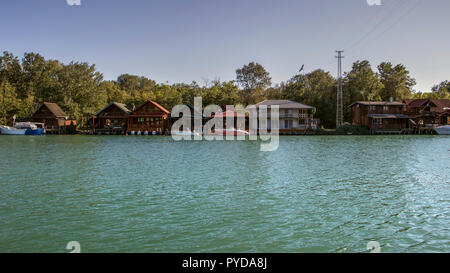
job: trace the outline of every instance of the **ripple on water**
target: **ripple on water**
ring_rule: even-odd
[[[372,240],[379,241],[384,252],[448,252],[450,243],[450,175],[449,138],[426,136],[281,137],[279,150],[267,153],[259,151],[259,142],[175,142],[166,137],[114,137],[74,136],[18,137],[0,136],[0,153],[9,155],[0,159],[0,211],[2,218],[0,229],[0,251],[63,252],[68,241],[76,240],[81,243],[83,251],[94,252],[365,252],[367,243]]]

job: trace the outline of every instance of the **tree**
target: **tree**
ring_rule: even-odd
[[[246,105],[255,103],[264,97],[264,93],[265,89],[271,85],[271,79],[268,72],[264,68],[263,66],[255,62],[251,62],[247,65],[245,65],[241,68],[236,70],[236,78],[239,85],[243,88],[242,95],[242,102]]]
[[[280,85],[282,97],[284,99],[292,100],[312,106],[316,108],[315,116],[320,119],[323,126],[327,127],[331,127],[335,125],[336,101],[336,81],[330,73],[320,69],[314,71],[307,74],[299,74],[294,76],[287,82]]]
[[[57,96],[54,101],[58,103],[66,112],[69,115],[79,120],[84,117],[90,116],[103,107],[104,107],[107,102],[107,94],[103,93],[100,85],[103,80],[103,75],[95,70],[95,65],[90,65],[86,63],[71,62],[71,63],[62,67],[56,75],[58,82]]]
[[[430,95],[429,96],[430,98],[437,99],[450,99],[450,81],[444,81],[439,84],[434,86]]]
[[[415,86],[416,82],[409,74],[411,73],[401,64],[394,66],[389,62],[382,62],[378,67],[379,72],[381,81],[384,86],[380,91],[380,96],[381,100],[386,101],[392,98],[399,100],[408,98],[412,96],[412,87]]]
[[[12,116],[18,114],[16,113],[21,112],[21,101],[17,98],[17,94],[15,88],[6,81],[2,81],[0,84],[0,124],[7,124],[11,122]]]
[[[127,103],[130,97],[129,94],[120,88],[119,84],[113,81],[104,81],[100,84],[99,88],[106,94],[107,98],[107,103],[117,102],[122,103]]]
[[[370,64],[368,60],[358,61],[354,63],[351,71],[345,75],[345,89],[344,93],[347,98],[347,102],[353,103],[352,102],[361,100],[366,101],[380,101],[381,99],[380,92],[384,87],[379,76],[379,74],[373,71]]]
[[[352,70],[345,75],[344,80],[344,105],[348,105],[347,106],[356,101],[382,101],[380,94],[381,91],[384,87],[378,74],[372,70],[370,63],[366,60],[363,61],[357,61],[352,65]],[[344,107],[344,120],[350,120],[351,116],[349,107]]]

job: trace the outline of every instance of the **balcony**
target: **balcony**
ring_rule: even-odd
[[[309,119],[310,117],[310,115],[306,114],[295,114],[291,113],[289,114],[283,113],[279,113],[279,118],[286,118],[303,119]],[[269,112],[267,116],[270,120],[271,116],[270,113]]]

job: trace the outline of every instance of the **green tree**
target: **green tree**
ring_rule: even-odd
[[[380,93],[384,87],[378,74],[372,70],[370,63],[366,60],[363,61],[357,61],[352,65],[352,70],[345,75],[344,80],[344,86],[343,90],[344,100],[344,120],[351,120],[351,112],[349,107],[345,107],[356,101],[382,101]]]
[[[336,102],[336,81],[330,73],[320,69],[319,69],[307,74],[301,74],[293,76],[288,82],[281,84],[280,89],[281,87],[282,98],[299,102],[315,107],[316,109],[315,117],[320,119],[323,126],[329,128],[333,127],[335,124]]]
[[[126,103],[129,101],[129,97],[130,97],[128,93],[120,88],[119,84],[113,81],[104,81],[100,84],[99,88],[106,94],[107,98],[107,102],[108,104],[113,102]]]
[[[69,115],[79,120],[85,117],[91,116],[93,114],[103,107],[104,107],[107,102],[107,94],[100,89],[100,85],[103,80],[103,75],[95,70],[95,65],[90,65],[86,63],[71,62],[70,64],[66,65],[57,73],[58,85],[57,97],[54,101],[58,103],[66,112]]]
[[[450,81],[444,81],[439,84],[435,85],[432,89],[432,91],[429,95],[430,98],[437,99],[450,99]]]
[[[394,66],[389,62],[382,62],[378,67],[379,72],[381,81],[384,87],[380,91],[380,96],[381,100],[386,101],[393,97],[396,100],[400,100],[410,98],[412,95],[412,87],[415,86],[416,82],[410,75],[410,72],[401,64]]]
[[[17,94],[15,88],[6,81],[2,81],[0,84],[0,124],[10,124],[13,116],[22,111],[21,110],[22,104],[20,100],[17,98]]]
[[[242,102],[246,105],[255,103],[264,98],[264,93],[265,89],[271,85],[271,78],[269,74],[262,65],[251,61],[248,65],[245,65],[241,68],[236,70],[236,75],[237,83],[243,88],[242,93]]]

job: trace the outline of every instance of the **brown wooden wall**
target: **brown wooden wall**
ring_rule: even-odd
[[[143,132],[147,131],[150,132],[155,131],[161,133],[165,131],[166,127],[166,121],[168,117],[168,114],[157,107],[152,103],[148,101],[132,112],[133,113],[129,116],[128,123],[128,131],[139,131]]]
[[[110,127],[111,126],[116,127],[121,126],[123,130],[127,128],[128,117],[129,115],[114,104],[113,104],[108,107],[100,112],[97,116],[95,120],[95,129],[106,129]]]
[[[367,106],[363,105],[361,105],[355,104],[351,109],[352,125],[370,126],[368,116],[368,110]]]
[[[58,118],[44,105],[41,106],[32,116],[30,119],[31,122],[35,122],[44,123],[46,128],[64,127],[65,125],[65,119],[63,118]]]
[[[38,117],[34,117],[34,116],[29,120],[32,122],[44,123],[46,128],[64,127],[65,125],[65,119],[61,118],[52,118]]]
[[[405,107],[401,105],[370,105],[356,104],[352,106],[351,110],[352,124],[354,125],[358,125],[370,127],[371,126],[370,121],[368,115],[371,114],[405,114]]]

